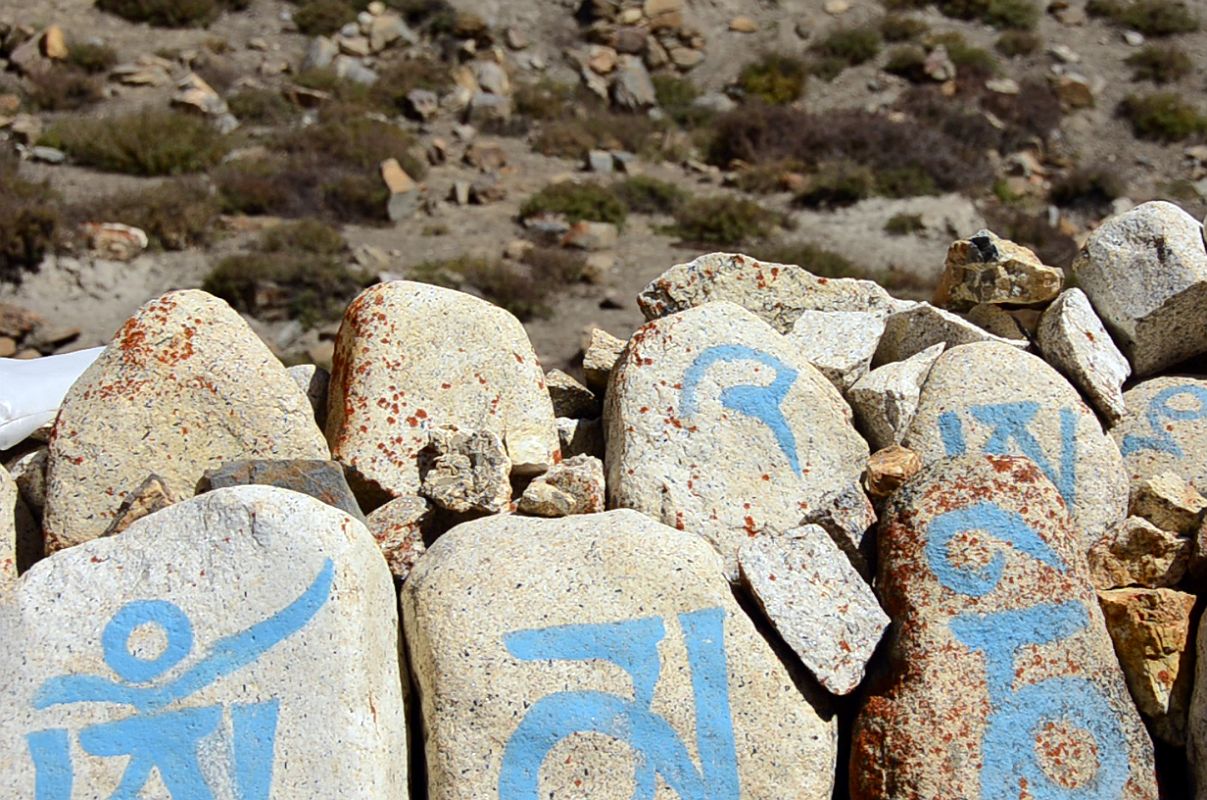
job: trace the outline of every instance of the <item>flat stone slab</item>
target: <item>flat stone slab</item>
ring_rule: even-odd
[[[645,324],[634,334],[612,373],[605,404],[607,486],[610,506],[636,509],[663,523],[705,536],[723,556],[730,579],[737,578],[737,552],[742,543],[757,534],[776,535],[792,528],[827,495],[857,483],[868,455],[867,444],[853,428],[851,411],[835,387],[800,354],[798,348],[749,311],[729,302],[714,302]]]
[[[405,639],[422,701],[430,800],[477,800],[481,798],[583,797],[624,800],[637,796],[716,798],[830,800],[836,753],[836,720],[825,720],[796,687],[792,677],[734,600],[716,553],[698,536],[668,528],[634,512],[618,511],[548,520],[501,515],[463,524],[442,535],[416,567],[402,590]]]
[[[951,347],[939,357],[931,369],[904,444],[928,463],[969,453],[1021,455],[1032,459],[1058,488],[1082,534],[1083,554],[1115,524],[1126,517],[1128,492],[1121,456],[1113,440],[1102,431],[1101,423],[1069,383],[1043,360],[1008,345],[991,342]]]
[[[872,800],[1016,797],[1032,786],[1031,797],[1068,797],[1062,787],[1094,787],[1093,797],[1155,800],[1157,793],[1153,746],[1128,691],[1090,581],[1078,533],[1070,523],[1058,490],[1031,460],[1012,457],[971,455],[931,465],[889,499],[879,530],[879,590],[884,609],[895,622],[884,668],[870,684],[853,729],[850,796]]]
[[[890,622],[871,589],[825,530],[817,525],[805,525],[779,537],[755,537],[738,551],[742,577],[775,629],[824,688],[836,695],[850,694],[862,681],[870,658]]]
[[[946,347],[945,342],[940,342],[904,360],[885,364],[864,375],[851,387],[846,396],[854,411],[859,428],[875,451],[902,442],[916,412],[922,389],[931,368]]]
[[[240,459],[326,459],[330,455],[307,398],[280,362],[230,306],[203,291],[170,292],[144,305],[117,333],[113,341],[67,392],[58,417],[49,450],[44,525],[49,549],[60,549],[93,539],[105,532],[125,496],[152,473],[160,476],[174,497],[191,497],[206,470]]]
[[[1062,293],[1044,312],[1039,323],[1037,343],[1045,359],[1072,382],[1108,420],[1117,420],[1126,413],[1122,386],[1131,373],[1130,365],[1114,343],[1083,292],[1075,288]]]
[[[0,796],[15,798],[123,797],[188,798],[406,798],[407,752],[396,605],[391,577],[371,536],[359,521],[310,497],[272,487],[250,486],[218,490],[173,506],[137,522],[119,536],[84,543],[45,559],[23,576],[9,595],[0,595],[0,667],[6,679],[0,693]]]
[[[848,388],[867,373],[884,327],[883,315],[867,312],[839,312],[803,311],[797,319],[791,332],[786,336],[801,349],[802,355],[845,394]]]
[[[502,440],[513,470],[522,475],[540,474],[555,462],[559,444],[552,406],[541,367],[522,325],[511,313],[464,293],[405,280],[374,285],[357,297],[347,309],[336,342],[328,405],[327,437],[334,457],[349,469],[349,480],[364,505],[375,506],[392,497],[417,494],[420,486],[419,453],[428,443],[429,431],[448,426],[494,433]]]
[[[1207,379],[1188,376],[1171,375],[1155,378],[1136,384],[1122,395],[1128,412],[1110,431],[1122,454],[1128,478],[1134,483],[1167,472],[1175,473],[1191,484],[1201,493],[1207,494]]]

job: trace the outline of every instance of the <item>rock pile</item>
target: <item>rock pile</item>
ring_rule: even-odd
[[[1175,795],[1184,751],[1202,797],[1207,785],[1207,633],[1198,620],[1207,565],[1207,386],[1193,338],[1207,320],[1192,298],[1205,241],[1172,205],[1149,203],[1108,222],[1087,241],[1072,278],[986,230],[953,244],[934,303],[900,302],[870,282],[817,278],[800,267],[717,253],[669,269],[639,297],[649,321],[625,343],[596,331],[585,338],[582,378],[542,369],[522,326],[508,313],[467,294],[399,280],[370,287],[346,309],[329,382],[314,368],[286,371],[228,306],[200,291],[174,292],[144,305],[70,391],[50,434],[4,454],[0,483],[0,659],[0,783],[7,796],[68,798],[78,785],[104,796],[462,798],[606,797],[831,798],[839,785],[859,800],[1046,797],[1145,798]],[[426,786],[408,787],[409,746],[426,762]],[[672,13],[646,2],[642,25]]]

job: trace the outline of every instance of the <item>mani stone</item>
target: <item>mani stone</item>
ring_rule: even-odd
[[[0,668],[6,679],[0,694],[0,796],[47,797],[252,797],[401,798],[407,795],[407,746],[395,595],[389,573],[371,537],[359,521],[310,497],[272,487],[248,486],[215,491],[178,504],[137,522],[119,536],[91,541],[53,555],[34,566],[0,602]]]
[[[457,291],[404,280],[378,284],[362,292],[347,309],[336,340],[326,433],[334,457],[348,469],[350,482],[362,502],[372,507],[394,496],[417,494],[420,486],[419,453],[428,443],[430,431],[446,425],[493,433],[501,439],[514,472],[520,475],[540,474],[557,460],[558,440],[553,413],[542,370],[522,325],[508,312],[485,301]]]
[[[965,344],[981,342],[994,342],[1011,345],[1017,349],[1025,349],[1027,342],[995,336],[954,314],[926,303],[921,303],[911,308],[891,314],[885,321],[885,329],[872,362],[874,367],[905,360],[942,342],[949,348]]]
[[[415,496],[402,496],[394,499],[370,513],[367,518],[367,525],[383,554],[392,574],[400,580],[405,580],[426,549],[423,534],[424,527],[431,517],[431,507],[425,499]]]
[[[982,230],[967,239],[955,241],[949,248],[944,269],[933,297],[933,305],[955,311],[967,311],[981,303],[994,304],[1034,305],[1049,302],[1058,295],[1063,283],[1063,271],[1044,265],[1032,250],[1001,238],[987,230]]]
[[[787,339],[799,348],[803,357],[824,375],[843,393],[853,384],[866,374],[884,328],[883,316],[868,312],[838,312],[804,311],[797,319]]]
[[[940,342],[904,360],[883,365],[861,377],[845,394],[853,409],[858,426],[873,449],[879,450],[902,441],[916,412],[922,388],[934,363],[947,346]]]
[[[618,511],[550,520],[511,516],[490,517],[456,526],[433,545],[402,588],[404,636],[422,703],[430,800],[475,800],[488,797],[589,797],[593,800],[625,800],[637,796],[680,797],[782,800],[787,793],[802,800],[829,800],[834,787],[836,719],[799,691],[790,673],[735,601],[715,551],[696,535],[668,528],[632,511]]]
[[[606,466],[610,507],[636,509],[669,526],[703,535],[722,554],[730,579],[737,579],[737,552],[742,543],[757,534],[776,535],[798,526],[803,515],[830,493],[857,483],[869,451],[852,425],[850,409],[832,384],[801,356],[799,349],[750,312],[730,302],[714,302],[647,323],[634,334],[613,371],[605,400]]]
[[[106,530],[125,497],[151,473],[158,474],[174,497],[191,497],[206,470],[230,461],[244,459],[327,459],[329,454],[306,397],[282,365],[235,311],[222,301],[200,290],[171,292],[147,303],[117,331],[116,337],[67,392],[55,425],[49,450],[44,524],[48,548],[54,551],[96,538]]]
[[[1207,500],[1196,489],[1175,473],[1165,472],[1140,480],[1133,485],[1130,501],[1130,513],[1144,518],[1163,530],[1186,536],[1191,535],[1199,525]]]
[[[869,660],[890,622],[869,586],[823,527],[807,524],[778,537],[759,536],[742,545],[738,557],[743,583],[748,587],[776,631],[824,688],[836,695],[848,695],[862,682]]]
[[[1107,220],[1089,236],[1072,266],[1073,274],[1128,359],[1136,376],[1147,376],[1207,350],[1207,258],[1201,224],[1178,206],[1161,200],[1142,204],[1125,213]]]
[[[1157,800],[1153,746],[1126,687],[1085,563],[1079,534],[1068,518],[1059,492],[1031,460],[1016,457],[971,455],[931,465],[889,500],[878,531],[880,599],[894,623],[882,671],[870,680],[854,726],[850,767],[851,797],[866,800],[1045,797],[1064,797],[1067,786],[1093,790],[1088,796],[1129,800]]]
[[[1185,745],[1187,715],[1193,679],[1193,637],[1192,618],[1196,599],[1194,595],[1169,589],[1126,588],[1100,592],[1099,597],[1105,620],[1129,688],[1140,712],[1152,722],[1155,736],[1178,747]]]
[[[522,513],[545,517],[557,517],[602,512],[605,507],[606,492],[603,466],[599,458],[588,455],[578,455],[563,461],[532,481],[525,490],[518,504],[518,510]]]
[[[1109,420],[1116,421],[1126,413],[1122,387],[1132,369],[1123,355],[1117,348],[1091,306],[1088,299],[1079,288],[1064,291],[1043,313],[1038,328],[1037,343],[1042,356],[1087,396],[1092,404]]]
[[[967,453],[1025,456],[1033,460],[1059,489],[1082,536],[1082,555],[1116,523],[1126,517],[1128,486],[1117,446],[1102,430],[1099,420],[1062,376],[1041,359],[1006,344],[987,342],[959,346],[946,350],[933,365],[904,445],[916,451],[926,464]]]
[[[1126,473],[1134,484],[1163,472],[1174,472],[1201,493],[1207,493],[1207,380],[1188,376],[1164,376],[1138,383],[1123,394],[1128,413],[1109,430],[1123,456]]]
[[[478,512],[499,514],[510,506],[512,490],[509,478],[511,468],[503,443],[492,431],[470,431],[449,427],[430,430],[429,444],[419,453],[419,467],[421,478],[420,493],[441,508],[458,513]]]
[[[636,300],[648,321],[717,301],[728,301],[743,307],[783,334],[790,332],[802,311],[863,311],[883,315],[908,303],[894,299],[881,287],[870,281],[845,278],[837,279],[818,277],[799,266],[762,262],[745,255],[725,253],[711,253],[672,267],[645,287]]]
[[[1152,588],[1171,587],[1177,584],[1186,573],[1192,548],[1191,540],[1161,529],[1142,517],[1128,517],[1089,550],[1087,555],[1091,577],[1096,588],[1104,590],[1132,586]]]

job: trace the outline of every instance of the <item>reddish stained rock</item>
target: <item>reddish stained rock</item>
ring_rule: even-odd
[[[390,501],[368,515],[368,528],[377,542],[393,575],[404,582],[426,550],[422,529],[431,517],[432,508],[425,499],[415,496],[403,496]]]
[[[1153,747],[1127,689],[1090,581],[1078,538],[1059,493],[1031,460],[1004,456],[967,456],[931,465],[890,499],[879,530],[881,603],[895,624],[883,672],[872,682],[855,724],[850,768],[852,800],[1069,797],[1067,788],[1097,786],[1087,797],[1156,800]]]
[[[429,431],[446,425],[494,433],[502,440],[516,474],[541,474],[558,459],[558,434],[543,371],[521,324],[509,312],[464,293],[409,281],[396,281],[367,288],[347,309],[337,338],[330,386],[326,432],[334,458],[349,468],[349,480],[364,505],[371,508],[393,497],[418,494],[420,483],[418,453],[428,443]]]

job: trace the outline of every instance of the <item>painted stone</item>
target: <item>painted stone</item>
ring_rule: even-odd
[[[429,431],[445,426],[492,432],[501,439],[516,474],[539,474],[556,462],[559,442],[542,370],[522,325],[508,312],[467,294],[403,280],[375,285],[358,296],[347,309],[336,342],[329,399],[327,433],[333,456],[348,469],[350,483],[365,507],[375,507],[391,497],[417,494],[420,484],[419,453],[428,443]]]
[[[885,364],[870,372],[858,380],[847,393],[847,398],[853,408],[858,426],[875,451],[901,442],[908,430],[917,408],[923,386],[932,366],[945,349],[945,343],[940,342],[902,361]]]
[[[1088,575],[1077,531],[1069,522],[1060,493],[1031,460],[1016,457],[971,455],[931,465],[889,500],[878,533],[880,598],[894,624],[883,671],[871,681],[854,725],[851,764],[851,800],[924,800],[1088,797],[1156,800],[1153,746],[1130,697]]]
[[[1045,359],[1083,392],[1093,405],[1109,420],[1116,420],[1127,413],[1121,387],[1131,373],[1131,367],[1114,343],[1081,289],[1074,288],[1064,292],[1044,311],[1038,327],[1037,344]]]
[[[1072,265],[1073,274],[1129,361],[1136,376],[1145,377],[1207,350],[1207,320],[1203,310],[1207,303],[1207,257],[1201,224],[1176,205],[1161,200],[1142,204],[1123,214],[1108,219],[1091,234]]]
[[[359,521],[310,497],[271,487],[253,486],[219,490],[178,504],[137,522],[118,537],[95,540],[58,553],[34,566],[0,602],[0,667],[6,679],[0,694],[0,796],[56,800],[80,797],[233,798],[323,797],[403,800],[407,795],[407,753],[395,595],[389,573],[371,537]]]
[[[949,348],[964,344],[980,342],[996,342],[1009,345],[1017,349],[1025,349],[1027,342],[995,336],[959,316],[926,303],[920,303],[910,308],[893,313],[885,320],[885,329],[873,359],[873,367],[905,360],[943,342]]]
[[[738,605],[721,573],[721,559],[700,537],[666,527],[630,510],[549,520],[501,515],[462,524],[439,538],[403,586],[402,603],[406,644],[422,701],[430,800],[531,800],[552,797],[628,800],[633,797],[781,800],[788,793],[803,800],[830,800],[836,751],[836,722],[820,715]]]
[[[404,496],[394,499],[370,513],[367,518],[368,528],[379,546],[393,575],[400,580],[405,580],[426,550],[423,534],[425,526],[431,517],[433,509],[424,498],[413,496]]]
[[[1128,413],[1109,432],[1116,441],[1123,456],[1126,472],[1131,482],[1135,483],[1163,472],[1174,472],[1194,486],[1201,493],[1207,493],[1207,379],[1185,376],[1163,376],[1138,383],[1123,394]]]
[[[174,497],[190,497],[205,471],[232,460],[262,458],[326,459],[329,455],[307,399],[284,368],[238,314],[224,302],[201,290],[171,292],[144,305],[117,333],[113,341],[67,392],[55,425],[49,451],[44,524],[48,547],[54,551],[98,537],[108,527],[124,497],[152,473],[159,475]]]
[[[665,524],[703,535],[722,553],[730,579],[737,579],[737,550],[744,541],[758,534],[775,535],[798,526],[803,515],[830,493],[857,483],[868,454],[867,445],[851,425],[851,411],[834,386],[800,355],[798,349],[750,312],[730,302],[714,302],[648,323],[634,334],[614,370],[605,400],[606,463],[609,506],[636,509]]]
[[[587,455],[578,455],[565,460],[551,468],[547,473],[534,479],[524,491],[517,508],[522,513],[538,516],[551,517],[604,512],[606,495],[604,471],[600,459]]]
[[[1089,550],[1087,556],[1092,580],[1096,588],[1104,590],[1132,586],[1156,588],[1173,586],[1180,582],[1187,571],[1192,548],[1192,540],[1158,528],[1142,517],[1128,517]]]
[[[742,579],[764,611],[769,621],[802,663],[828,692],[838,695],[848,695],[862,682],[868,662],[890,621],[872,591],[825,529],[815,525],[805,525],[778,537],[756,537],[740,547],[739,558]]]
[[[884,328],[883,316],[869,312],[841,312],[803,311],[797,319],[792,330],[787,336],[790,342],[799,347],[804,358],[825,375],[844,394],[848,388],[866,374]]]
[[[1104,535],[1109,527],[1126,518],[1128,489],[1117,447],[1075,390],[1045,361],[1011,346],[988,342],[949,348],[933,365],[924,387],[918,409],[903,444],[917,452],[925,463],[966,454],[1019,455],[1031,458],[1060,491],[1082,535],[1083,553]]]
[[[1100,604],[1130,691],[1140,712],[1152,722],[1155,736],[1178,747],[1185,745],[1187,715],[1193,679],[1193,636],[1192,617],[1196,600],[1194,595],[1169,589],[1123,588],[1099,593]]]
[[[1000,237],[988,230],[981,230],[969,238],[955,241],[948,249],[944,269],[933,297],[933,305],[955,311],[967,311],[979,304],[1004,304],[1027,305],[1043,304],[1055,298],[1063,285],[1064,275],[1060,269],[1044,265],[1032,250]]]
[[[871,281],[846,278],[834,279],[815,276],[801,266],[762,262],[745,255],[725,253],[711,253],[672,267],[655,279],[638,295],[637,302],[648,321],[714,302],[728,301],[743,307],[784,335],[790,331],[804,310],[871,312],[882,315],[911,304],[891,297],[883,288]]]
[[[1194,784],[1196,800],[1202,800],[1207,794],[1207,620],[1207,615],[1200,615],[1196,640],[1196,667],[1187,730],[1187,756],[1190,767],[1191,777]]]
[[[269,485],[306,494],[363,521],[364,516],[355,499],[339,464],[329,460],[242,460],[228,463],[206,472],[201,483],[201,492],[240,485]]]

